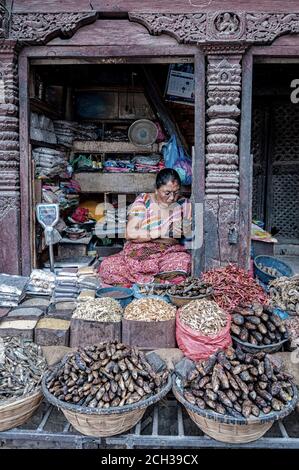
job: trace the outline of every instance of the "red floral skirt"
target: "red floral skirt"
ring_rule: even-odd
[[[148,283],[153,282],[154,276],[161,272],[180,270],[190,274],[191,268],[191,256],[182,245],[178,245],[166,246],[162,244],[153,242],[141,243],[126,242],[123,250],[117,254],[104,259],[99,268],[100,279],[106,284],[115,285],[130,286],[135,283]]]

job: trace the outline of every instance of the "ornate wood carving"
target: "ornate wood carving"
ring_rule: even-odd
[[[0,4],[0,39],[6,38],[8,34],[9,20],[9,13],[5,5],[5,1],[2,1]]]
[[[299,33],[299,13],[247,13],[246,18],[246,40],[250,42],[270,42],[283,34],[292,33]]]
[[[207,83],[207,102],[208,106],[207,113],[208,117],[207,128],[207,142],[206,163],[207,167],[206,188],[206,194],[238,194],[239,179],[238,168],[238,151],[237,138],[239,125],[238,120],[240,113],[239,105],[240,101],[241,81],[241,56],[220,56],[208,55]]]
[[[87,12],[57,13],[14,13],[12,16],[10,30],[10,37],[23,43],[28,44],[44,44],[54,38],[59,36],[68,37],[72,36],[81,26],[94,22],[98,16],[97,12],[93,11]]]
[[[0,248],[0,272],[16,273],[20,272],[20,260],[19,251],[20,241],[19,237],[20,227],[20,198],[19,175],[19,119],[17,57],[16,42],[7,40],[0,45]]]
[[[0,196],[3,192],[9,191],[18,194],[19,190],[19,139],[18,96],[18,86],[17,63],[16,43],[12,41],[7,41],[0,45],[0,137]]]
[[[163,33],[166,33],[174,37],[178,42],[189,43],[200,43],[205,41],[206,35],[206,14],[202,13],[189,14],[145,13],[133,13],[129,15],[130,20],[138,22],[144,25],[152,35],[159,35]]]
[[[151,34],[156,35],[164,33],[168,34],[176,38],[178,42],[183,43],[203,44],[208,43],[226,42],[259,43],[270,43],[279,36],[283,34],[299,33],[299,13],[277,13],[265,12],[261,13],[222,11],[211,13],[191,13],[185,14],[147,13],[133,12],[129,14],[129,19],[142,24],[148,29]]]

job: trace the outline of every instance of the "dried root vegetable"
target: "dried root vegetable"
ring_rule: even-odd
[[[180,321],[195,331],[200,331],[203,335],[212,336],[217,334],[226,326],[228,319],[227,314],[218,306],[216,302],[205,299],[197,299],[199,300],[194,300],[182,307],[180,314]]]
[[[46,361],[42,353],[41,347],[29,340],[24,340],[18,337],[4,337],[0,339],[0,404],[3,405],[6,400],[14,398],[19,398],[35,391],[40,385],[43,373],[47,368]]]
[[[273,306],[289,312],[292,314],[296,314],[299,315],[299,274],[290,278],[288,277],[281,277],[272,281],[269,283],[270,293],[270,304]]]
[[[183,383],[184,389],[183,393],[186,400],[202,409],[210,410],[223,415],[227,415],[239,418],[252,418],[283,410],[293,397],[292,377],[282,371],[272,363],[268,355],[262,352],[255,354],[246,354],[240,349],[229,348],[226,352],[221,351],[211,356],[207,361],[197,363],[194,369],[190,371],[186,379]]]
[[[174,319],[176,314],[176,309],[177,308],[162,300],[153,298],[144,298],[140,299],[137,299],[131,302],[126,308],[124,312],[124,318],[128,320],[147,321],[153,321],[155,322],[160,321],[164,321]]]
[[[46,385],[50,393],[60,400],[80,406],[86,406],[92,408],[107,408],[128,405],[138,402],[158,393],[167,381],[169,372],[165,369],[157,374],[148,361],[144,353],[127,345],[115,341],[107,343],[103,343],[81,349],[69,355],[67,361],[56,371],[48,377]]]
[[[251,276],[244,270],[235,265],[230,264],[225,267],[218,268],[204,273],[202,277],[204,281],[210,283],[213,288],[214,294],[213,296],[215,300],[226,312],[231,313],[238,305],[242,304],[247,305],[251,304],[255,301],[259,302],[263,304],[267,303],[267,297],[263,290]]]
[[[273,313],[271,308],[258,303],[254,303],[250,306],[246,307],[238,307],[233,311],[232,316],[231,333],[242,341],[259,346],[276,344],[283,340],[287,337],[287,330],[285,325],[278,315]]]
[[[172,295],[184,297],[190,298],[188,297],[204,296],[208,296],[212,294],[212,289],[211,285],[204,282],[198,278],[189,277],[182,282],[182,283],[169,287],[167,293]]]
[[[123,310],[120,304],[117,300],[110,298],[96,298],[98,299],[87,300],[83,302],[78,303],[74,312],[72,318],[86,320],[104,322],[117,322],[121,321]]]

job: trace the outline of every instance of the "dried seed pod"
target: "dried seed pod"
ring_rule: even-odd
[[[245,342],[247,341],[249,336],[248,331],[245,327],[241,329],[239,337],[241,341]]]
[[[227,370],[230,371],[232,368],[230,361],[227,358],[224,352],[223,351],[219,351],[217,355],[217,360],[219,364]]]
[[[267,313],[263,313],[261,316],[261,319],[265,322],[267,322],[269,319],[269,315]]]
[[[228,389],[230,388],[228,378],[222,366],[219,363],[218,373],[218,377],[220,381],[222,386],[224,389]]]
[[[210,377],[206,376],[202,378],[198,383],[198,385],[201,387],[199,388],[204,388],[209,382],[210,381]]]
[[[218,397],[219,401],[225,405],[225,406],[229,407],[233,407],[233,406],[232,402],[224,392],[220,391],[218,391]]]
[[[240,326],[239,326],[235,324],[231,324],[231,332],[237,336],[239,337],[241,333],[241,329]]]
[[[271,406],[267,406],[262,409],[262,410],[264,414],[269,414],[272,410]]]
[[[247,318],[247,324],[248,322],[253,324],[255,325],[259,325],[261,323],[261,319],[256,316],[251,316]]]
[[[200,398],[196,398],[196,404],[200,409],[204,409],[206,408],[206,404],[205,404],[204,400],[203,400]]]
[[[253,379],[252,378],[248,371],[244,371],[240,373],[240,379],[245,382],[249,382]]]
[[[217,403],[216,406],[215,411],[220,414],[224,415],[226,414],[226,410],[224,406],[219,403]]]
[[[242,414],[246,419],[250,416],[252,408],[252,405],[250,401],[248,400],[244,400],[242,407]]]
[[[232,315],[232,320],[235,325],[243,325],[244,323],[244,317],[241,315],[236,313]]]
[[[258,341],[256,339],[253,335],[250,335],[249,338],[249,343],[254,345],[258,345]]]
[[[267,329],[265,325],[261,323],[262,324],[257,325],[257,329],[260,333],[264,335],[267,334]]]
[[[256,324],[251,323],[248,321],[247,320],[244,324],[244,328],[246,328],[246,329],[251,331],[252,330],[256,330],[259,325],[254,325]]]
[[[216,393],[211,390],[206,390],[206,395],[207,399],[214,401],[218,400],[217,399],[217,393]]]

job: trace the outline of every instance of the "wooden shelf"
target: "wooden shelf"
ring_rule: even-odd
[[[136,146],[129,142],[116,142],[94,141],[74,141],[72,150],[75,152],[98,153],[155,153],[160,152],[162,147],[163,143],[158,144],[154,144],[150,146]]]
[[[82,193],[103,193],[130,194],[146,192],[154,192],[157,173],[111,173],[113,174],[97,172],[81,172],[79,173],[74,173],[73,178],[75,180],[80,184]],[[191,192],[191,187],[183,186],[182,189],[182,194],[189,195]]]
[[[107,173],[83,172],[73,174],[73,179],[77,181],[80,184],[82,193],[102,193],[106,192],[112,193],[127,194],[145,192],[152,192],[154,189],[156,177],[156,173],[115,173],[111,174]]]
[[[42,101],[37,98],[30,98],[30,110],[33,112],[41,113],[47,115],[49,118],[54,119],[61,119],[63,118],[62,114],[58,112],[47,103]]]
[[[30,139],[30,141],[31,145],[40,147],[44,147],[52,149],[65,151],[66,150],[70,150],[69,147],[67,147],[62,144],[58,144],[50,143],[42,141],[38,141],[33,139]]]

